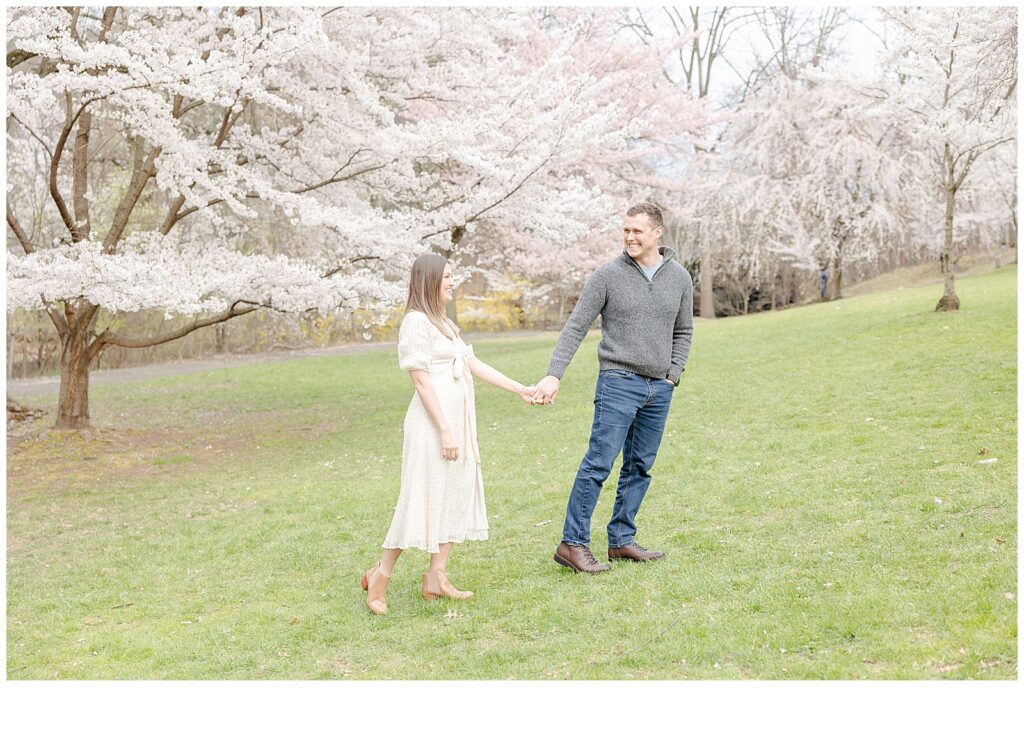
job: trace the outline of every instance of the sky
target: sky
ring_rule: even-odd
[[[721,104],[741,85],[743,78],[753,68],[756,56],[766,57],[771,54],[771,47],[754,18],[737,21],[722,57],[714,63],[710,93],[711,98]],[[853,20],[842,26],[836,37],[839,42],[839,52],[846,69],[869,76],[877,64],[882,47],[878,35],[882,28],[875,9],[864,7],[846,8]],[[644,7],[641,11],[654,32],[659,35],[672,36],[675,32],[665,7]],[[764,8],[737,8],[731,10],[738,17]],[[807,15],[819,12],[820,8],[804,7],[796,9],[798,13]],[[688,8],[678,6],[684,17],[688,17]],[[701,8],[702,14],[709,14],[714,8]]]

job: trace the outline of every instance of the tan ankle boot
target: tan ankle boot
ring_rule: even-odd
[[[385,597],[387,588],[391,577],[384,575],[379,562],[375,567],[365,574],[361,581],[361,588],[367,592],[366,605],[374,614],[381,615],[387,613],[387,606]]]
[[[448,580],[444,571],[429,571],[423,574],[422,595],[425,600],[432,600],[436,598],[442,597],[461,600],[467,599],[473,596],[473,592],[457,590]]]

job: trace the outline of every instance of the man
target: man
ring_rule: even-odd
[[[597,269],[589,279],[576,306],[562,330],[548,368],[548,374],[536,387],[534,403],[554,403],[564,372],[597,316],[602,316],[602,339],[598,347],[600,367],[595,396],[595,411],[588,451],[582,460],[570,494],[562,537],[553,559],[574,571],[595,574],[611,569],[609,564],[599,564],[590,550],[590,523],[601,489],[620,451],[624,454],[613,512],[608,525],[608,560],[648,561],[664,557],[664,552],[645,549],[633,540],[637,530],[635,518],[651,481],[650,473],[661,441],[673,393],[686,364],[692,337],[692,278],[686,269],[673,259],[674,251],[657,243],[664,231],[661,210],[653,204],[644,203],[628,208],[624,222],[624,252]]]

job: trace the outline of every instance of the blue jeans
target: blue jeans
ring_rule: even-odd
[[[620,547],[632,543],[636,530],[635,518],[651,481],[650,473],[662,439],[674,388],[667,380],[647,377],[620,370],[604,370],[599,373],[595,395],[595,412],[588,450],[579,467],[568,502],[562,541],[578,545],[589,545],[591,518],[604,482],[621,451],[623,459],[612,517],[608,525],[608,547]]]

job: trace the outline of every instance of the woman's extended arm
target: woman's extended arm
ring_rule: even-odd
[[[474,376],[496,387],[510,391],[517,394],[525,401],[532,403],[533,387],[527,387],[503,374],[498,370],[483,362],[474,356],[468,360],[469,366]]]
[[[421,401],[436,425],[440,434],[442,446],[442,459],[449,461],[457,460],[459,452],[455,437],[444,415],[436,393],[430,379],[430,372],[423,370],[409,370],[410,376]]]

